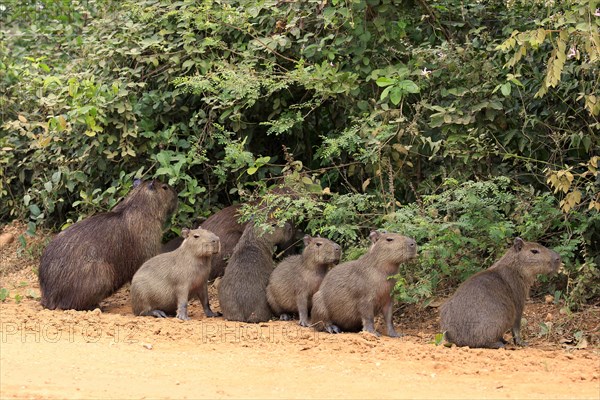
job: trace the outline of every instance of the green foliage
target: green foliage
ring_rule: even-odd
[[[599,79],[597,2],[517,1],[487,3],[441,0],[435,2],[310,0],[301,2],[164,0],[75,2],[42,0],[36,1],[3,1],[0,41],[0,221],[27,220],[32,235],[41,224],[60,229],[91,214],[110,209],[129,192],[134,178],[160,178],[177,188],[180,200],[173,231],[234,202],[257,199],[284,181],[298,190],[298,197],[262,196],[280,220],[293,218],[306,233],[319,233],[342,243],[347,257],[354,258],[364,251],[369,230],[385,226],[416,237],[424,250],[418,264],[403,267],[403,280],[397,281],[401,299],[415,301],[440,293],[491,262],[515,234],[558,247],[566,263],[569,278],[560,288],[571,303],[578,304],[598,297],[598,214],[600,203],[597,175],[600,143],[597,96]],[[547,288],[560,283],[552,279],[544,284]],[[261,214],[247,209],[247,217]]]

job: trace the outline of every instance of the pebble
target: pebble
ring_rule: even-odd
[[[4,234],[0,234],[0,249],[3,248],[14,241],[15,238],[13,234],[7,233],[2,233]]]

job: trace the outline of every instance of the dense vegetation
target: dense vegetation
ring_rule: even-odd
[[[111,208],[131,187],[134,178],[160,177],[177,188],[181,203],[173,222],[173,231],[234,202],[249,200],[282,181],[300,193],[296,197],[267,196],[282,219],[292,216],[304,231],[329,237],[344,245],[347,257],[356,257],[372,227],[394,230],[417,238],[421,248],[419,262],[403,267],[397,289],[402,301],[421,301],[452,288],[470,274],[491,264],[517,235],[557,249],[565,260],[565,275],[546,281],[542,290],[554,290],[573,307],[600,298],[600,178],[597,171],[600,154],[600,7],[598,1],[548,0],[465,1],[445,0],[168,1],[164,0],[126,1],[10,0],[0,4],[0,211],[1,222],[17,219],[28,220],[31,234],[41,225],[59,229],[85,216]]]

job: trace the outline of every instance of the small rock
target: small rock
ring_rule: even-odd
[[[545,318],[545,322],[548,322],[553,320],[553,314],[549,313],[548,313]]]
[[[150,350],[154,349],[153,348],[152,344],[147,343],[143,343],[142,346],[147,349]]]
[[[550,304],[554,302],[554,296],[550,295],[546,295],[545,298],[545,302],[546,304]]]
[[[13,235],[9,233],[2,233],[4,234],[0,234],[0,249],[3,248],[14,241],[14,235]]]

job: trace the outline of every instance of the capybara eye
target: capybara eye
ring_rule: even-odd
[[[317,242],[316,245],[318,247],[320,247],[322,244],[323,243]]]
[[[531,253],[536,254],[540,253],[539,252],[539,250],[535,249],[533,249],[532,248]]]
[[[391,242],[395,239],[391,238],[387,238],[386,240],[387,242]]]
[[[167,190],[168,189],[168,185],[167,184],[163,184],[162,187],[163,190]]]
[[[199,238],[200,236],[196,234],[194,234],[193,237],[195,238]]]

